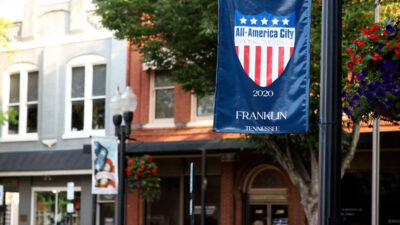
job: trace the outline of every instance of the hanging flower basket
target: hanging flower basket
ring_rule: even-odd
[[[392,122],[400,120],[400,24],[400,20],[396,23],[389,19],[381,25],[374,24],[369,28],[361,30],[361,37],[353,42],[347,50],[349,57],[347,67],[349,70],[349,77],[344,82],[343,101],[344,99],[344,111],[353,122],[360,121],[368,122],[371,117],[375,118],[379,116],[383,117]]]
[[[154,163],[149,155],[147,155],[140,157],[133,157],[128,159],[127,168],[125,169],[128,180],[128,185],[129,191],[137,191],[142,195],[143,200],[152,201],[155,199],[159,198],[160,194],[160,183],[161,179],[157,175],[158,169],[155,163]]]

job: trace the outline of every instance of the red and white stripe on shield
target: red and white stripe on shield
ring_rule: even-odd
[[[280,77],[293,54],[294,48],[289,46],[275,46],[261,45],[236,45],[235,47],[237,55],[245,72],[258,86],[265,87],[271,85],[274,81]]]

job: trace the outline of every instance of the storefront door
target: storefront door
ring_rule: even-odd
[[[288,211],[287,188],[287,184],[284,177],[282,175],[278,170],[272,167],[265,166],[260,168],[255,173],[251,174],[250,173],[248,190],[246,205],[244,206],[246,210],[245,221],[246,225],[288,225]]]
[[[260,205],[250,205],[250,225],[287,225],[288,223],[287,205],[285,204],[262,204]]]

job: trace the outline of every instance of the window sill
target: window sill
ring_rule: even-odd
[[[206,127],[213,126],[213,119],[208,117],[203,119],[204,118],[198,117],[201,118],[201,119],[184,123],[181,126],[179,123],[169,122],[163,122],[155,121],[151,123],[145,124],[141,127],[144,128],[166,128],[185,127],[201,127],[208,126]]]
[[[155,123],[151,123],[145,124],[144,123],[143,128],[172,128],[176,127],[176,124],[172,122],[170,123],[161,123],[153,122]]]
[[[208,126],[213,126],[213,119],[211,118],[204,118],[203,120],[197,119],[199,120],[192,121],[187,123],[188,128],[189,127],[193,127]],[[196,118],[200,118],[202,117],[198,117]]]
[[[105,136],[106,134],[105,130],[93,130],[89,131],[85,131],[69,132],[65,133],[62,137],[62,139],[82,139],[89,138],[92,136]]]
[[[0,139],[0,143],[15,142],[30,142],[37,141],[39,140],[38,135],[36,132],[35,134],[17,135],[12,135],[3,137]]]

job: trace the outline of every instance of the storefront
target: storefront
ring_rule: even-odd
[[[201,149],[207,149],[207,185],[206,224],[233,225],[252,225],[256,224],[271,225],[303,225],[307,223],[298,191],[291,183],[285,171],[266,154],[258,153],[252,150],[251,146],[242,145],[237,142],[205,140],[201,141],[160,142],[128,144],[128,152],[132,155],[151,154],[158,165],[162,181],[161,190],[161,198],[152,203],[141,202],[137,197],[132,197],[135,193],[128,195],[128,225],[140,224],[151,225],[190,225],[189,206],[189,166],[191,162],[195,162],[195,215],[196,225],[200,222]],[[344,225],[369,224],[371,216],[371,146],[370,134],[362,134],[358,150],[349,170],[342,180],[342,221]],[[380,213],[381,223],[386,225],[399,224],[400,219],[397,208],[397,204],[400,200],[400,168],[398,162],[400,155],[397,133],[382,133],[380,201]]]
[[[305,224],[305,217],[300,204],[300,198],[296,189],[291,184],[286,174],[268,155],[254,152],[249,148],[249,144],[243,140],[239,141],[204,140],[199,141],[165,142],[142,143],[128,144],[128,154],[152,154],[154,160],[158,166],[161,179],[161,198],[151,203],[143,202],[136,198],[128,196],[127,224],[132,225],[136,224],[155,225],[190,225],[189,204],[190,197],[189,186],[190,163],[194,163],[195,167],[194,192],[194,205],[195,223],[200,225],[201,199],[201,187],[202,163],[201,150],[207,150],[207,159],[206,220],[207,225],[247,224],[252,225],[258,220],[267,225]],[[132,214],[130,212],[139,209]]]
[[[29,224],[36,225],[59,224],[59,225],[68,224],[78,225],[85,224],[91,224],[94,219],[94,198],[91,193],[91,165],[90,163],[91,155],[80,150],[69,150],[71,151],[35,152],[18,152],[2,153],[0,157],[0,185],[3,185],[5,199],[1,208],[0,215],[0,224],[9,225],[20,225]],[[67,182],[73,182],[73,199],[67,198]]]

